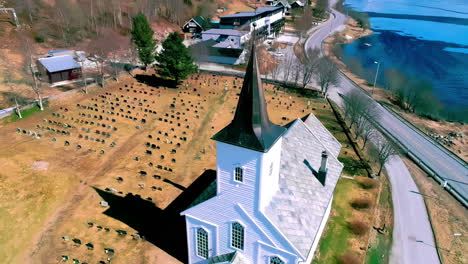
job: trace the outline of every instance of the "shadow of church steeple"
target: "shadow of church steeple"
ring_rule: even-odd
[[[180,212],[186,209],[193,201],[197,197],[216,179],[216,172],[213,170],[207,170],[173,201],[169,206],[164,209],[157,207],[153,202],[142,199],[141,197],[130,193],[124,197],[93,187],[96,192],[109,204],[109,209],[104,212],[104,214],[122,222],[134,229],[149,242],[153,244],[180,261],[187,263],[186,229],[184,216],[180,216]]]

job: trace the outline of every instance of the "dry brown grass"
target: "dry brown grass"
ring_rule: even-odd
[[[104,258],[103,247],[111,247],[117,250],[112,262],[119,263],[181,263],[156,245],[142,240],[132,240],[130,235],[139,232],[125,223],[104,214],[108,208],[101,207],[98,203],[104,199],[91,187],[100,189],[113,188],[123,193],[115,193],[119,198],[138,193],[144,200],[149,196],[156,207],[164,209],[182,192],[180,188],[188,187],[207,169],[215,169],[215,143],[209,138],[231,120],[242,82],[240,78],[200,75],[188,80],[178,89],[155,88],[140,84],[130,77],[123,77],[119,83],[109,84],[106,89],[94,88],[87,96],[77,92],[52,103],[49,109],[26,119],[0,128],[0,211],[0,257],[4,263],[56,263],[63,254],[90,263],[96,263]],[[281,91],[275,91],[272,86],[265,84],[269,115],[273,122],[283,125],[310,112],[330,123],[333,118],[331,111],[323,99],[309,99]],[[107,143],[85,140],[84,136],[102,138],[95,130],[110,132],[111,138],[104,137]],[[42,133],[42,139],[14,132],[17,127]],[[129,111],[136,121],[120,116],[105,114],[115,106],[114,112]],[[46,129],[36,128],[37,125],[70,131],[71,135],[59,135]],[[60,239],[63,235],[81,239],[83,246],[75,247],[72,242]],[[110,233],[86,226],[89,221],[111,229]],[[160,146],[150,155],[145,154],[147,141]],[[88,118],[87,114],[115,118],[116,122]],[[73,125],[77,128],[64,128],[59,125],[47,123],[44,119]],[[110,124],[119,129],[97,128],[96,122]],[[127,237],[119,237],[116,233],[117,228],[128,231]],[[79,108],[77,104],[95,108],[96,103],[100,112]],[[95,250],[89,250],[83,245],[89,242],[94,244]],[[157,165],[172,168],[172,172],[156,168]],[[143,108],[150,109],[158,114],[144,113]],[[77,120],[94,121],[95,125],[82,123]],[[148,171],[148,176],[142,176],[137,173],[142,170]],[[162,180],[167,179],[183,187],[178,187]],[[162,188],[162,191],[153,191],[152,186]],[[187,142],[173,137],[187,137]],[[116,98],[120,98],[120,107],[116,106]],[[175,98],[176,108],[170,108]],[[115,148],[110,146],[110,142],[116,142]],[[90,133],[84,132],[82,128],[90,129]],[[147,119],[146,123],[141,123],[141,118]],[[177,153],[171,154],[172,149],[177,149]],[[152,178],[156,173],[161,179]],[[123,182],[115,181],[122,176]],[[180,147],[175,147],[175,143],[181,143]],[[63,144],[69,140],[69,147]],[[161,160],[159,155],[164,155],[165,159]],[[150,162],[154,163],[154,167],[149,167]],[[168,122],[158,120],[168,118]],[[47,162],[47,170],[42,169]],[[181,247],[185,245],[185,241],[181,241]],[[58,113],[60,118],[51,114]],[[312,103],[307,107],[308,100]],[[75,148],[79,144],[81,149]]]
[[[359,180],[359,183],[362,188],[367,190],[369,189],[373,189],[378,185],[377,181],[369,178],[363,178]]]
[[[362,220],[355,220],[357,219],[353,220],[348,223],[348,227],[353,234],[358,236],[362,236],[366,234],[367,233],[369,229],[369,225],[364,222],[360,221]]]
[[[468,232],[468,215],[467,210],[436,182],[425,173],[416,165],[408,159],[403,159],[415,181],[420,191],[423,195],[428,211],[436,240],[443,263],[452,264],[458,264],[467,263],[466,249],[468,248],[468,240],[466,236]],[[455,236],[456,232],[462,236]]]
[[[352,253],[346,253],[342,255],[338,258],[338,263],[341,264],[357,264],[361,263],[361,261],[359,257],[356,254]]]

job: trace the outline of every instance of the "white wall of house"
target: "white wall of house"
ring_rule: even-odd
[[[265,17],[250,23],[250,31],[252,31],[254,30],[253,23],[256,23],[256,28],[260,28],[266,25],[271,24],[277,21],[282,19],[284,16],[284,12],[279,12],[270,16]]]

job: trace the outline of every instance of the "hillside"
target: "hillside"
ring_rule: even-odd
[[[34,94],[31,88],[33,83],[29,68],[29,49],[33,57],[45,54],[51,50],[73,49],[91,52],[95,42],[104,41],[117,47],[115,53],[121,55],[120,60],[130,60],[127,55],[131,47],[130,40],[131,17],[140,12],[144,13],[148,18],[155,33],[154,38],[160,42],[171,32],[180,31],[181,26],[191,17],[199,15],[215,20],[220,16],[241,11],[250,10],[257,2],[250,0],[205,0],[201,1],[193,0],[158,0],[152,1],[134,0],[130,1],[120,0],[105,0],[101,1],[85,0],[0,0],[0,7],[10,7],[15,8],[21,26],[20,30],[15,27],[11,13],[0,13],[0,68],[0,109],[14,106],[15,98],[21,104],[34,99]],[[46,83],[42,83],[42,96],[48,96],[57,94],[70,88],[63,87],[55,88],[51,87]]]

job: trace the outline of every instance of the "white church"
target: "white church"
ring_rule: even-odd
[[[214,136],[217,152],[217,178],[181,215],[185,216],[188,248],[188,263],[193,264],[217,263],[254,264],[282,264],[311,263],[315,251],[330,213],[334,190],[341,173],[343,166],[337,159],[342,146],[312,113],[305,120],[297,119],[286,128],[272,123],[269,119],[254,48],[251,55],[236,111],[232,122]]]

